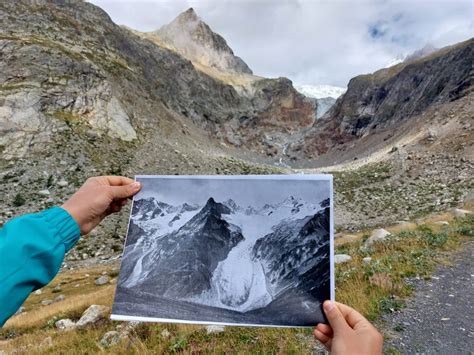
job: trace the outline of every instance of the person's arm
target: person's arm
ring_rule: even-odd
[[[51,281],[58,272],[64,258],[65,253],[75,245],[81,234],[86,234],[99,224],[102,219],[113,212],[117,212],[127,203],[127,199],[137,193],[140,189],[140,184],[128,178],[108,176],[91,178],[61,207],[55,207],[39,213],[27,215],[15,218],[7,223],[0,231],[0,327],[15,313],[31,292],[42,287]]]
[[[26,215],[15,218],[6,224],[0,231],[0,327],[4,324],[7,319],[15,313],[31,292],[42,287],[54,278],[62,263],[65,253],[75,245],[80,235],[80,230],[78,225],[68,212],[59,207],[55,207],[39,213]]]
[[[383,337],[371,323],[357,311],[350,307],[341,303],[329,301],[324,301],[323,308],[329,322],[329,325],[321,323],[316,326],[313,333],[316,339],[320,341],[331,353],[336,355],[343,354],[352,354],[377,355],[382,354],[383,342]]]

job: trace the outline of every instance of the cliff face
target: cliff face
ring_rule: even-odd
[[[412,117],[420,114],[433,105],[442,104],[456,100],[472,93],[474,50],[474,39],[467,41],[397,65],[392,67],[380,70],[372,74],[358,76],[350,80],[347,92],[337,100],[336,104],[325,114],[322,120],[318,120],[306,134],[300,145],[296,144],[293,149],[300,148],[307,157],[316,157],[329,151],[335,146],[387,128],[392,128]]]

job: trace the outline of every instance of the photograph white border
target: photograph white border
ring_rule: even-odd
[[[333,189],[333,175],[329,174],[280,174],[278,175],[135,175],[134,180],[150,178],[173,179],[242,179],[253,180],[257,179],[280,180],[330,180],[330,272],[330,301],[335,302],[335,276],[334,253],[334,206],[333,202],[334,198]],[[179,319],[150,317],[121,315],[117,314],[111,314],[110,319],[120,321],[156,322],[161,323],[172,323],[202,325],[212,325],[252,327],[285,328],[313,328],[313,326],[294,326],[259,324],[233,323],[183,320]],[[131,219],[132,213],[130,212],[127,228],[127,238]],[[130,210],[132,212],[135,201],[133,198]],[[123,261],[123,252],[121,259]],[[125,239],[124,245],[127,243]]]

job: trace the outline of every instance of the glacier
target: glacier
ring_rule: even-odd
[[[253,257],[252,251],[257,241],[272,232],[276,226],[313,215],[322,208],[318,205],[307,204],[291,196],[281,203],[274,205],[265,205],[259,210],[254,210],[250,214],[248,209],[235,208],[232,200],[233,213],[223,217],[231,224],[240,228],[245,239],[239,243],[230,251],[226,259],[220,262],[213,274],[211,281],[211,289],[187,300],[211,306],[246,312],[267,306],[275,297],[275,293],[267,278],[261,261]]]

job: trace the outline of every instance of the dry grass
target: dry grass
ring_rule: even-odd
[[[346,264],[338,265],[336,275],[336,296],[338,300],[354,307],[370,319],[375,319],[389,308],[402,304],[402,299],[410,295],[412,291],[411,287],[403,280],[408,277],[418,277],[429,278],[430,274],[438,264],[449,264],[449,254],[461,247],[465,240],[474,234],[474,218],[470,216],[462,220],[458,219],[453,220],[449,215],[442,215],[443,218],[431,217],[426,220],[427,224],[418,225],[415,229],[409,224],[405,230],[400,228],[394,229],[388,228],[393,234],[391,238],[385,242],[375,244],[368,250],[361,249],[363,239],[337,247],[336,252],[352,255],[352,260]],[[435,221],[450,219],[450,226],[435,225]],[[362,259],[369,255],[372,259],[369,264],[365,264]]]
[[[16,328],[20,330],[24,329],[28,329],[42,325],[54,316],[58,314],[73,314],[82,313],[86,308],[92,304],[112,305],[115,286],[110,285],[101,288],[94,292],[75,295],[65,299],[64,301],[56,302],[47,306],[38,307],[24,314],[21,314],[12,318],[5,324],[4,329]]]

